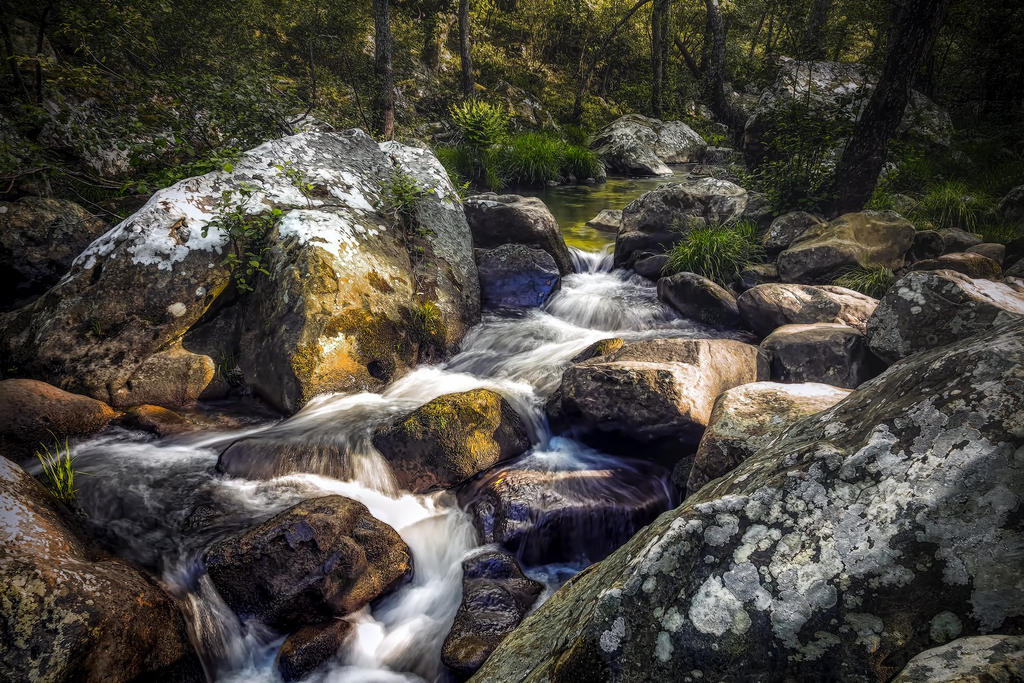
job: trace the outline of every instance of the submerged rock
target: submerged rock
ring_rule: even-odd
[[[684,472],[677,468],[673,473],[673,480],[685,490],[687,496],[694,494],[708,482],[729,472],[762,448],[781,436],[784,430],[801,419],[829,408],[847,396],[851,391],[819,383],[781,384],[775,382],[755,382],[727,390],[717,398],[706,430],[700,442],[691,467]]]
[[[972,279],[959,273],[947,270],[911,272],[896,282],[881,300],[867,324],[867,337],[870,348],[878,357],[891,363],[912,354],[948,344],[990,328],[996,324],[1024,317],[1024,289],[1006,283]]]
[[[889,680],[916,654],[932,645],[935,631],[944,639],[1017,629],[1024,612],[1018,557],[1024,549],[1017,492],[1024,488],[1024,323],[1018,322],[900,362],[831,408],[794,424],[779,438],[634,536],[625,546],[562,588],[506,638],[476,675],[481,681],[675,680],[698,671],[704,680]]]
[[[354,612],[400,585],[412,572],[412,556],[408,547],[394,529],[373,517],[362,503],[340,496],[333,495],[304,501],[243,533],[216,543],[205,554],[205,564],[210,577],[225,602],[243,619],[255,618],[275,628],[286,629],[317,623]]]
[[[506,244],[494,249],[476,251],[476,259],[480,280],[482,305],[486,308],[499,309],[539,308],[558,288],[560,283],[559,269],[553,258],[544,251],[517,244]]]
[[[185,620],[174,600],[138,569],[96,551],[77,536],[65,517],[66,512],[26,471],[0,456],[0,623],[4,623],[4,641],[0,649],[0,679],[7,681],[152,681],[160,683],[204,682],[203,667],[189,639]]]
[[[546,251],[556,262],[560,275],[566,275],[574,272],[572,258],[556,220],[540,198],[486,193],[466,198],[463,204],[475,247],[485,249],[492,249],[507,244],[518,244]]]
[[[680,121],[665,122],[637,114],[630,114],[613,121],[595,135],[590,142],[590,147],[602,162],[608,171],[628,175],[672,175],[672,170],[665,164],[699,162],[708,145],[697,133]]]
[[[850,289],[836,286],[813,286],[793,284],[770,283],[756,286],[742,293],[736,300],[740,313],[748,327],[760,336],[766,336],[780,326],[789,324],[842,323],[862,330],[878,304],[877,300]]]
[[[603,209],[592,219],[587,221],[586,225],[594,229],[612,232],[617,232],[621,225],[622,221],[622,211],[617,209]]]
[[[915,656],[899,674],[893,679],[891,683],[1018,683],[1024,680],[1024,636],[990,635],[961,638],[947,644],[933,648]]]
[[[769,359],[772,380],[787,383],[819,382],[842,388],[852,389],[878,375],[885,367],[870,351],[864,332],[846,325],[833,323],[783,325],[763,340],[760,347]]]
[[[727,290],[705,277],[692,273],[683,272],[659,279],[657,286],[658,298],[683,316],[702,322],[724,327],[737,327],[742,325],[735,297]]]
[[[543,584],[526,577],[514,557],[504,552],[491,550],[472,556],[462,562],[462,599],[453,624],[444,642],[441,655],[442,663],[461,677],[467,678],[475,672],[503,639],[520,623],[543,590]]]
[[[372,442],[389,463],[399,486],[416,493],[452,487],[499,462],[521,454],[530,448],[530,439],[523,420],[499,393],[485,389],[476,389],[467,392],[443,395],[427,403],[394,423],[377,429]]]

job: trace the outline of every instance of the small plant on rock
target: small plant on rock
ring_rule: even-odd
[[[663,271],[667,274],[682,272],[691,272],[704,276],[726,288],[735,279],[743,268],[759,261],[763,256],[763,250],[756,238],[756,227],[750,221],[742,221],[732,225],[696,227],[688,231],[680,242],[668,251],[669,259]]]
[[[428,343],[435,341],[442,337],[444,332],[443,318],[440,308],[432,302],[425,302],[415,307],[412,311],[412,326],[414,334],[421,342]]]
[[[74,503],[77,495],[75,479],[78,472],[75,467],[75,458],[72,454],[67,438],[62,442],[57,439],[52,447],[40,443],[41,450],[34,453],[42,467],[41,479],[44,486],[57,500],[69,505]]]
[[[876,299],[884,296],[895,280],[894,271],[883,267],[855,267],[844,270],[833,280],[833,284],[839,286],[854,290]]]
[[[399,168],[395,168],[389,177],[381,183],[381,201],[377,209],[384,214],[391,216],[408,233],[413,232],[419,223],[416,214],[417,208],[425,198],[434,194],[434,188],[424,188],[416,178]]]
[[[223,230],[229,238],[231,248],[221,263],[229,268],[236,287],[241,294],[253,291],[255,278],[260,274],[269,274],[263,263],[263,259],[268,249],[267,241],[271,232],[284,214],[280,209],[274,208],[270,212],[250,213],[247,209],[248,200],[255,192],[255,188],[243,183],[237,191],[242,199],[236,201],[234,197],[236,191],[224,190],[215,217],[202,228],[202,235],[206,237],[211,227]]]

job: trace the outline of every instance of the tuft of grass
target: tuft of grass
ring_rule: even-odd
[[[985,214],[990,211],[993,205],[992,199],[981,192],[973,191],[960,181],[949,181],[930,187],[922,199],[917,210],[921,217],[930,222],[938,228],[958,228],[973,232],[977,229]]]
[[[691,272],[704,276],[725,287],[737,278],[741,270],[747,266],[760,261],[763,256],[763,250],[756,238],[756,226],[750,221],[742,221],[732,225],[700,227],[690,230],[683,239],[668,251],[669,258],[664,271],[666,275],[681,272]]]
[[[442,337],[444,333],[444,327],[442,314],[440,309],[434,302],[425,302],[415,307],[412,311],[412,326],[414,334],[421,342],[428,343],[435,341]]]
[[[844,270],[833,280],[832,284],[854,290],[879,300],[886,293],[895,281],[895,277],[892,270],[882,267],[855,267]]]
[[[514,137],[502,149],[500,155],[500,165],[506,181],[512,185],[525,185],[534,186],[543,185],[552,180],[556,181],[561,177],[562,161],[564,143],[548,135],[541,133],[525,133]]]
[[[563,152],[562,172],[564,176],[573,176],[579,180],[584,180],[588,178],[596,178],[601,176],[604,169],[596,155],[587,147],[573,144],[569,144],[564,147]]]
[[[1004,244],[1008,244],[1013,241],[1024,237],[1024,224],[1018,223],[1012,223],[1001,221],[987,223],[979,227],[977,231],[982,237],[984,242],[991,242]]]
[[[42,450],[34,452],[42,467],[42,482],[46,489],[58,500],[69,505],[75,502],[77,494],[77,489],[75,482],[77,471],[68,441],[66,439],[62,442],[56,439],[52,448],[44,444],[40,444]]]

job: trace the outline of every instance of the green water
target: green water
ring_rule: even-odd
[[[676,182],[686,173],[686,167],[675,167],[673,176],[638,178],[610,178],[602,185],[571,185],[552,187],[541,190],[521,190],[522,195],[538,197],[543,200],[557,220],[567,244],[587,251],[596,251],[615,241],[615,232],[599,230],[586,226],[586,222],[592,219],[603,209],[622,209],[635,198],[665,183]]]

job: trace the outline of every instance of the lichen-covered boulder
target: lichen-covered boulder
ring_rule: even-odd
[[[847,396],[851,391],[824,384],[815,383],[781,384],[776,382],[754,382],[727,390],[716,399],[708,425],[692,461],[692,466],[677,468],[673,471],[673,480],[691,496],[708,482],[732,470],[760,449],[781,436],[785,429],[800,419],[831,407]],[[690,465],[689,458],[682,464]]]
[[[441,662],[461,678],[468,678],[478,669],[497,646],[523,619],[543,590],[543,584],[526,577],[514,557],[500,550],[487,550],[462,561],[462,598],[452,626],[443,644]]]
[[[925,651],[915,656],[897,676],[892,679],[892,683],[1018,683],[1024,680],[1024,637],[1004,635],[986,635],[961,638],[949,643]]]
[[[738,385],[767,378],[767,367],[756,346],[729,339],[656,339],[628,344],[613,353],[573,365],[564,372],[559,389],[560,415],[589,440],[600,443],[603,436],[621,437],[636,442],[651,444],[661,442],[697,444],[707,423],[714,401],[723,391]]]
[[[480,279],[481,299],[484,308],[497,309],[519,309],[540,307],[560,286],[559,268],[548,252],[518,244],[506,244],[494,249],[476,249],[476,261]]]
[[[677,311],[682,316],[710,324],[727,327],[737,327],[742,324],[735,298],[730,292],[709,279],[694,273],[682,272],[657,280],[657,294],[659,299]]]
[[[452,487],[500,461],[520,455],[530,448],[529,434],[522,419],[501,395],[488,389],[477,389],[466,392],[444,395],[429,402],[393,423],[379,428],[374,435],[373,443],[389,463],[399,486],[416,493]]]
[[[39,298],[0,323],[0,359],[6,368],[106,401],[117,408],[146,402],[170,407],[202,396],[225,358],[235,358],[244,382],[277,408],[292,413],[317,393],[378,388],[422,358],[430,361],[452,350],[479,315],[479,291],[470,233],[457,195],[439,162],[429,152],[392,143],[378,144],[360,130],[341,133],[304,133],[271,141],[245,153],[231,168],[182,181],[153,195],[143,208],[105,234],[78,256],[66,277]],[[403,211],[389,209],[388,179],[398,172],[411,177],[424,191],[422,198]],[[246,262],[256,253],[262,271],[248,274],[243,292],[230,258]]]
[[[890,363],[912,354],[954,342],[987,329],[996,324],[1024,317],[1024,289],[1011,283],[972,279],[953,270],[912,271],[895,283],[881,300],[867,324],[866,329],[869,346],[876,356]]]
[[[200,682],[206,680],[200,661],[189,639],[186,621],[174,600],[137,568],[99,553],[77,537],[64,509],[27,473],[8,459],[0,457],[0,621],[3,625],[3,643],[0,647],[0,679],[7,681],[152,681],[164,683]]]
[[[628,175],[671,175],[672,171],[666,164],[699,161],[707,146],[703,138],[681,121],[664,122],[637,114],[630,114],[613,121],[595,135],[590,142],[590,147],[602,162],[608,171]]]
[[[91,436],[104,428],[119,414],[106,404],[86,396],[69,393],[42,382],[26,379],[10,379],[0,381],[0,451],[18,462],[31,457],[37,451],[41,451],[44,446],[52,450],[57,442],[70,438]]]
[[[687,676],[708,680],[837,680],[867,683],[892,679],[912,657],[942,638],[1017,630],[1024,615],[1024,585],[1018,565],[1024,542],[1018,514],[1024,478],[1024,324],[1019,322],[901,362],[827,410],[797,422],[779,438],[645,528],[619,550],[559,590],[500,644],[476,676],[478,681],[679,680]]]
[[[205,553],[204,560],[209,576],[221,597],[242,618],[255,618],[274,628],[287,629],[318,623],[356,611],[401,584],[413,571],[411,551],[394,529],[373,517],[362,503],[337,495],[304,500],[259,525],[216,543]]]
[[[911,270],[918,271],[951,270],[973,278],[997,280],[1002,277],[1002,270],[999,263],[981,254],[969,252],[955,252],[917,261],[910,266]]]
[[[786,249],[809,229],[819,226],[824,222],[816,215],[803,211],[794,211],[777,217],[772,221],[767,230],[761,237],[761,243],[766,253],[773,256]]]
[[[286,638],[275,658],[275,667],[283,680],[288,683],[305,679],[322,666],[336,658],[355,628],[352,622],[336,619],[325,623],[304,626],[291,634]]]
[[[772,381],[790,383],[819,382],[838,387],[853,389],[882,371],[884,366],[869,349],[864,331],[837,323],[786,324],[776,329],[762,341],[760,347],[770,361]]]
[[[877,305],[877,300],[850,289],[828,285],[820,286],[774,283],[769,283],[749,288],[736,299],[740,313],[748,327],[760,336],[766,336],[780,326],[789,324],[842,323],[862,330]]]
[[[623,209],[622,223],[616,238],[614,260],[615,266],[631,266],[636,254],[642,252],[659,253],[676,243],[690,230],[696,227],[719,225],[737,220],[747,207],[748,192],[732,182],[704,176],[688,175],[677,183],[663,185],[639,197]]]
[[[52,286],[69,270],[75,257],[93,241],[107,230],[106,223],[77,204],[67,200],[38,197],[23,197],[14,202],[0,202],[0,286],[5,294],[0,310],[7,310],[23,303]]]
[[[540,198],[487,193],[468,197],[464,202],[465,214],[471,229],[475,248],[492,249],[507,244],[519,244],[545,251],[553,257],[561,274],[566,275],[574,272],[572,258],[555,218]]]
[[[910,222],[893,212],[880,212],[867,211],[843,215],[829,222],[810,227],[778,255],[779,276],[785,282],[815,283],[827,281],[844,269],[853,267],[872,268],[883,267],[894,271],[904,266],[906,253],[913,247],[916,230]]]

